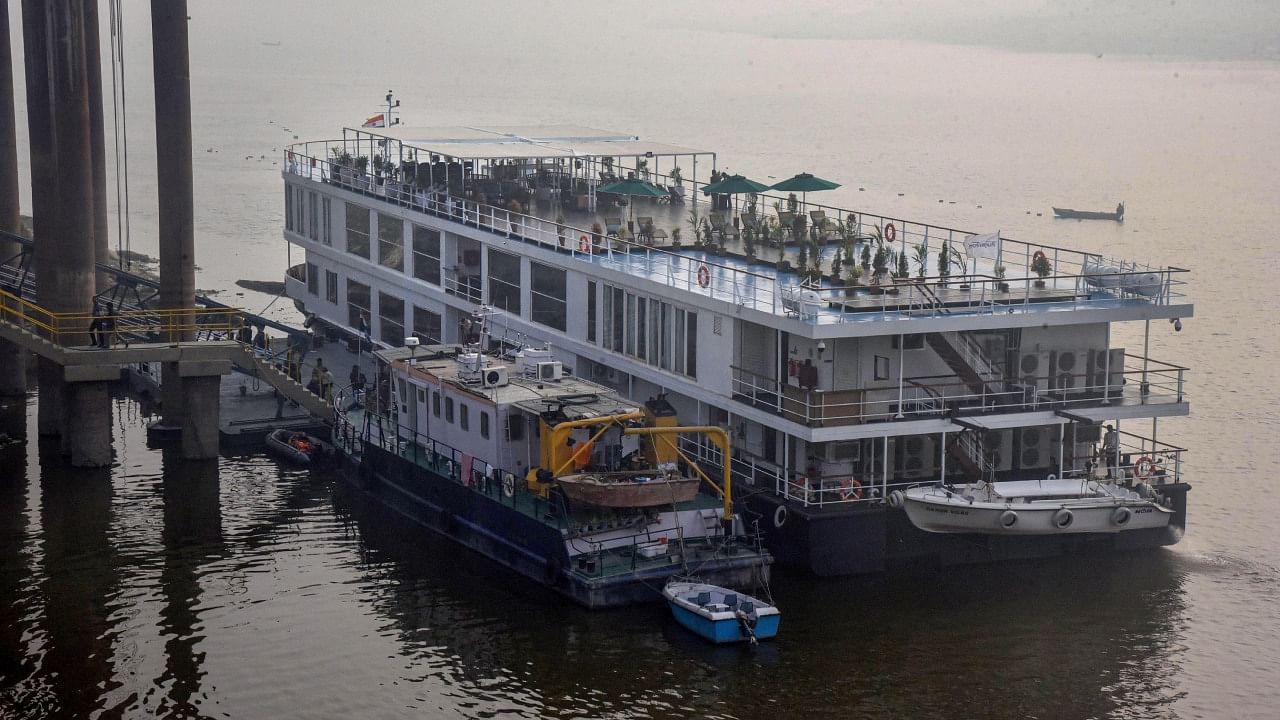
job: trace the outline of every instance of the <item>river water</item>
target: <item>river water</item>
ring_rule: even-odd
[[[828,580],[778,573],[773,589],[786,617],[780,639],[756,649],[708,647],[677,629],[660,606],[588,614],[362,502],[332,476],[287,468],[260,454],[226,456],[211,464],[184,463],[144,439],[149,409],[124,395],[114,401],[116,466],[100,472],[72,472],[34,437],[34,396],[0,406],[0,432],[30,437],[0,453],[0,717],[689,717],[1271,717],[1280,698],[1280,563],[1275,557],[1280,500],[1269,487],[1264,452],[1279,439],[1272,320],[1280,310],[1269,274],[1276,268],[1280,91],[1277,13],[1256,3],[1185,1],[1160,11],[1138,2],[939,3],[929,12],[866,2],[642,4],[477,2],[439,7],[403,2],[191,2],[198,285],[256,311],[273,298],[234,288],[237,278],[278,279],[290,260],[281,239],[280,153],[291,138],[323,139],[375,112],[387,88],[396,90],[407,124],[579,123],[720,152],[719,165],[761,179],[807,171],[845,183],[821,199],[841,205],[1188,268],[1196,314],[1181,331],[1153,326],[1151,356],[1188,366],[1192,417],[1163,422],[1160,439],[1189,447],[1190,515],[1187,536],[1177,547],[1150,553]],[[132,249],[155,255],[154,171],[146,3],[125,2]],[[1124,224],[1054,221],[1050,204],[1104,209],[1125,201]],[[1116,344],[1139,350],[1142,327],[1117,328]]]

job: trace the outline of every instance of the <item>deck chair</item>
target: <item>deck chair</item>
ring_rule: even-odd
[[[826,216],[824,211],[820,210],[814,210],[809,212],[813,227],[820,241],[826,239],[828,233],[835,231],[835,225]]]
[[[620,217],[605,217],[605,223],[606,235],[612,235],[616,236],[622,226],[622,221]]]
[[[640,242],[652,244],[654,233],[654,221],[652,217],[643,216],[636,218],[637,226],[637,236]]]
[[[780,227],[784,236],[791,236],[793,233],[794,222],[796,213],[788,211],[778,211],[778,218]]]

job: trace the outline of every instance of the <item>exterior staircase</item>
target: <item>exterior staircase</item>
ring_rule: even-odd
[[[975,340],[957,332],[925,333],[925,339],[928,344],[974,395],[984,396],[998,390],[996,383],[1000,375],[999,369],[985,357]]]
[[[947,444],[946,450],[949,457],[954,460],[964,470],[964,474],[967,480],[972,482],[987,477],[989,471],[985,468],[986,464],[971,431],[966,431],[954,435]]]
[[[333,404],[312,393],[302,384],[296,381],[270,363],[270,358],[256,355],[250,347],[238,344],[239,351],[231,361],[236,368],[272,386],[279,393],[308,411],[313,416],[327,423],[331,423],[334,416]]]

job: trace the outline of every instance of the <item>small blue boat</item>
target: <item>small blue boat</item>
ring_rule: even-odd
[[[772,604],[718,586],[700,583],[672,581],[662,590],[676,620],[686,628],[714,643],[725,643],[760,640],[775,637],[780,621],[780,611]]]

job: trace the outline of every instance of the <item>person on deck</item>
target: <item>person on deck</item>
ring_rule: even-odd
[[[1119,441],[1118,434],[1111,425],[1106,425],[1102,444],[1105,464],[1108,469],[1108,474],[1114,476],[1114,472],[1118,465],[1118,459]]]

